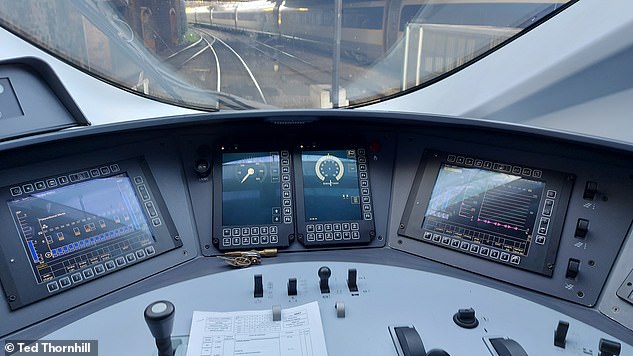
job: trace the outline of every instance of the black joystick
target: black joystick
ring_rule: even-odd
[[[175,307],[171,302],[163,300],[149,304],[144,311],[144,317],[152,335],[155,339],[156,344],[158,351],[158,356],[173,356],[174,352],[171,341],[171,335],[173,327],[173,323],[175,314]]]
[[[320,277],[320,282],[319,284],[321,293],[330,293],[329,282],[328,283],[329,278],[331,275],[331,271],[329,267],[325,266],[319,268],[318,273],[319,279]]]

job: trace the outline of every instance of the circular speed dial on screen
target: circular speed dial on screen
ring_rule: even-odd
[[[260,162],[253,159],[249,160],[246,160],[238,164],[236,171],[236,179],[242,184],[253,182],[263,182],[267,175],[267,168],[265,162]]]
[[[324,185],[330,185],[328,186],[336,185],[341,180],[344,175],[344,166],[342,161],[337,157],[329,154],[319,158],[315,165],[315,171],[318,178],[322,181]]]

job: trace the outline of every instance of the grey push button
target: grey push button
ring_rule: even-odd
[[[58,285],[57,281],[52,281],[47,284],[47,288],[50,293],[57,291],[59,289],[59,285]]]
[[[87,279],[93,277],[94,275],[94,274],[93,270],[89,268],[90,269],[87,269],[82,272],[84,277],[85,278]]]
[[[96,265],[94,268],[96,274],[99,275],[105,272],[105,269],[103,265],[99,264],[100,265]]]
[[[71,284],[71,282],[69,278],[68,277],[64,277],[59,280],[59,285],[60,283],[61,288],[65,288],[70,286]]]
[[[72,282],[73,281],[75,283],[79,282],[83,280],[81,273],[75,273],[71,275]]]
[[[118,266],[122,266],[126,264],[126,262],[125,258],[121,256],[122,257],[117,257],[115,261]]]
[[[116,268],[116,265],[114,261],[110,260],[109,260],[105,262],[105,266],[107,270],[111,270]]]
[[[145,202],[145,206],[151,218],[154,218],[158,216],[158,213],[154,205],[151,201],[147,201],[149,202]]]

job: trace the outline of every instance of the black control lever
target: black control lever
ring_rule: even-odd
[[[173,356],[174,352],[171,340],[171,335],[173,328],[173,324],[175,313],[175,307],[171,302],[163,300],[151,303],[146,308],[144,312],[144,317],[152,335],[155,339],[156,344],[158,351],[158,356]]]
[[[425,356],[427,355],[422,341],[420,336],[414,327],[395,327],[394,330],[404,356]]]
[[[329,267],[326,266],[322,266],[318,271],[318,275],[320,279],[319,286],[320,286],[320,290],[322,294],[330,293],[329,283],[329,279],[331,275],[331,271]]]

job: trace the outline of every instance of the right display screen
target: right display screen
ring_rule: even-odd
[[[534,237],[534,230],[545,186],[543,182],[524,178],[517,175],[475,168],[469,168],[443,163],[440,167],[421,228],[429,232],[435,232],[494,247],[525,256]]]
[[[301,157],[303,172],[303,176],[305,207],[305,216],[306,222],[330,221],[342,221],[363,220],[362,215],[357,162],[355,150],[334,150],[330,151],[303,151]]]

